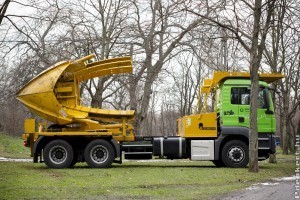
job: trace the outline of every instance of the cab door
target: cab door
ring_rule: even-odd
[[[239,114],[238,112],[239,108],[238,100],[239,98],[239,88],[237,87],[230,87],[232,88],[228,88],[224,93],[223,91],[223,98],[226,102],[222,104],[223,116],[223,125],[226,126],[239,126],[238,120]]]
[[[250,89],[246,87],[240,87],[239,90],[239,99],[238,120],[239,126],[249,127],[250,106]]]
[[[273,129],[272,120],[274,115],[273,108],[270,108],[270,95],[267,89],[261,88],[260,89],[258,97],[258,105],[257,118],[258,132],[262,132],[266,133],[268,132],[272,132],[275,131],[271,129]],[[263,93],[265,92],[266,94]]]
[[[257,118],[258,132],[270,132],[272,127],[272,124],[273,112],[268,112],[268,109],[266,103],[266,95],[264,95],[264,89],[262,88],[259,90],[258,101]],[[250,89],[245,87],[240,87],[239,90],[239,111],[238,115],[239,126],[243,126],[248,127],[250,126]]]

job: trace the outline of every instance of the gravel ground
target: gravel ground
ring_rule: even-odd
[[[232,193],[224,197],[225,196],[220,196],[213,199],[214,200],[268,200],[290,200],[295,199],[295,189],[296,177],[286,177],[278,179],[274,179],[270,182],[260,183],[252,185],[252,186],[241,191]]]

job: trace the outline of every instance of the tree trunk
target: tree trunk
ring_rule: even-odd
[[[297,131],[295,126],[293,122],[294,116],[293,111],[291,111],[290,113],[289,111],[288,119],[289,125],[288,123],[289,127],[288,131],[289,133],[289,146],[288,144],[289,148],[289,152],[292,154],[296,153],[295,152],[295,147],[296,131]],[[293,109],[293,106],[292,107]]]
[[[147,73],[146,81],[143,88],[143,95],[144,93],[142,100],[140,113],[138,119],[137,125],[137,129],[142,135],[146,135],[145,134],[143,130],[144,124],[146,122],[148,110],[150,102],[150,100],[152,92],[152,88],[151,88],[153,84],[154,80],[157,77],[153,77],[153,74],[149,75],[149,73]]]
[[[273,104],[274,110],[275,112],[276,108],[276,103],[275,103],[276,101],[275,96],[276,86],[275,84],[271,84],[271,86],[270,86],[274,92],[271,92],[271,96]],[[277,163],[276,157],[276,153],[274,154],[270,154],[269,159],[269,163]],[[272,67],[273,71],[274,74],[274,70],[276,73],[276,68]],[[275,137],[275,132],[274,135]],[[275,115],[274,116],[275,118]]]
[[[92,96],[91,107],[98,108],[102,108],[103,98],[104,85],[106,80],[106,78],[104,77],[100,78],[99,79],[97,85],[95,88],[96,90],[94,95]]]
[[[250,75],[251,83],[250,106],[250,116],[249,139],[249,172],[259,172],[258,161],[258,136],[257,117],[258,99],[259,85],[259,81],[258,70],[260,65],[262,52],[261,46],[259,46],[259,36],[260,26],[261,10],[262,0],[255,0],[254,14],[254,21],[252,35],[252,42],[250,52]],[[264,42],[262,38],[262,42]]]
[[[134,134],[139,135],[141,134],[138,132],[138,106],[137,91],[137,83],[134,78],[133,75],[130,75],[129,80],[129,88],[130,110],[134,110],[135,112],[135,117],[132,125],[135,127],[135,131],[137,131],[137,132]]]
[[[269,161],[269,163],[277,163],[276,154],[270,154]]]
[[[284,155],[288,155],[289,143],[289,130],[288,132],[289,126],[288,116],[289,104],[288,106],[289,102],[288,95],[286,91],[286,89],[283,93],[283,141],[282,139],[283,147],[283,153]]]
[[[3,20],[5,16],[5,14],[7,10],[9,4],[11,0],[5,0],[0,9],[0,25],[1,25]]]
[[[287,126],[287,122],[286,117],[285,115],[287,114],[284,114],[283,121],[283,141],[282,139],[283,147],[283,153],[284,155],[288,155],[288,141]]]
[[[276,153],[272,154],[270,154],[269,161],[269,163],[277,163],[276,157]],[[274,107],[274,112],[276,109],[275,105],[276,106],[275,100],[276,102],[275,96],[275,92],[272,92],[271,94]],[[271,87],[271,88],[275,89],[273,90],[276,91],[276,85],[272,84]]]
[[[280,112],[279,110],[280,116],[280,124],[279,128],[280,134],[280,148],[283,149],[283,144],[284,136],[283,132],[284,134],[284,113],[282,107],[280,107]],[[279,104],[282,105],[282,98],[280,98],[280,100]]]
[[[259,171],[258,162],[258,136],[257,117],[257,113],[258,101],[257,103],[259,88],[259,84],[258,73],[259,63],[256,57],[254,56],[251,63],[253,63],[250,70],[251,76],[251,87],[250,106],[251,110],[250,111],[250,118],[249,139],[249,171],[252,172],[257,172]]]

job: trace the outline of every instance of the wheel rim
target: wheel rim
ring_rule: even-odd
[[[68,153],[67,155],[67,150],[62,146],[55,146],[51,148],[49,152],[49,157],[50,161],[56,164],[60,164],[66,161],[67,157]]]
[[[242,148],[238,146],[233,146],[235,147],[231,147],[228,151],[228,155],[227,155],[230,161],[234,162],[235,163],[240,163],[244,160],[245,156],[245,152]]]
[[[108,159],[109,155],[107,148],[101,145],[97,145],[92,148],[90,152],[90,156],[93,161],[97,163],[103,163]]]

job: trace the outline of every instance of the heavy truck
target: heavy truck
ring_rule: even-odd
[[[65,168],[72,167],[78,162],[85,162],[92,168],[108,168],[114,163],[122,163],[123,159],[150,159],[154,158],[177,159],[189,159],[193,161],[212,161],[216,166],[233,167],[244,167],[248,164],[249,148],[250,80],[250,74],[246,72],[230,72],[216,71],[211,79],[205,79],[200,90],[197,109],[194,114],[182,117],[177,120],[177,131],[176,136],[136,136],[132,123],[134,119],[134,110],[108,110],[84,106],[81,102],[80,83],[98,77],[132,72],[132,62],[130,57],[123,57],[91,62],[95,55],[90,55],[80,59],[60,62],[42,72],[25,85],[17,94],[17,99],[34,113],[43,118],[53,123],[49,127],[44,123],[37,124],[35,119],[26,119],[24,123],[25,132],[22,136],[25,146],[30,148],[34,163],[43,162],[50,168]],[[258,76],[260,81],[258,117],[258,154],[259,160],[267,159],[269,155],[275,153],[275,139],[276,123],[273,104],[269,89],[269,84],[284,77],[283,75],[262,73]]]

